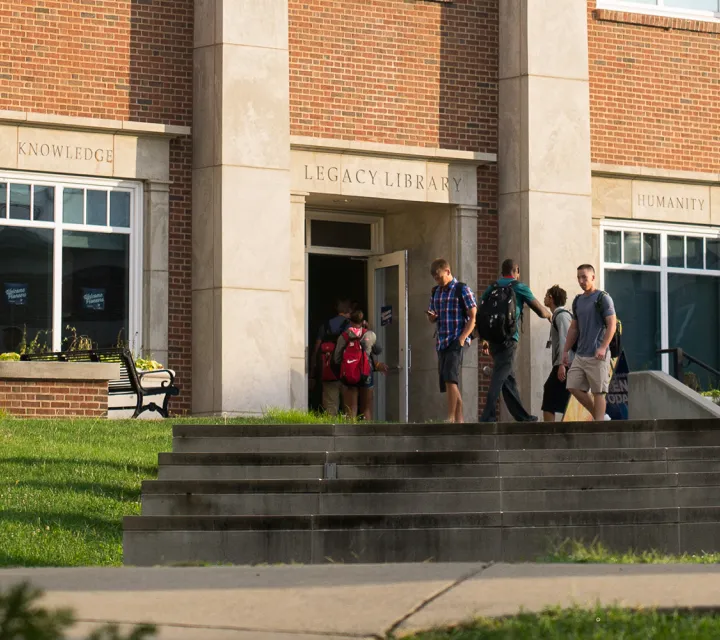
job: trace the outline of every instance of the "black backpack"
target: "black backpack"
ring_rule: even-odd
[[[617,358],[620,354],[622,350],[621,337],[622,339],[622,323],[618,318],[617,320],[616,331],[609,345],[609,347],[611,358]],[[604,325],[603,305],[602,304],[603,298],[608,294],[601,290],[595,302],[595,307]],[[579,294],[574,298],[572,306],[574,317],[578,323],[578,340],[579,338],[579,320],[577,314],[577,301],[582,294]]]
[[[514,337],[518,326],[516,293],[514,287],[517,281],[513,280],[509,284],[502,286],[495,282],[487,295],[480,301],[477,316],[477,331],[481,338],[492,344],[504,344]]]
[[[465,322],[467,322],[467,308],[464,301],[463,292],[464,288],[468,286],[466,283],[458,281],[455,288],[455,293],[459,306],[463,310],[463,314],[465,318]],[[477,325],[469,337],[473,340],[477,337]],[[434,296],[439,286],[432,287],[431,296],[434,300]]]

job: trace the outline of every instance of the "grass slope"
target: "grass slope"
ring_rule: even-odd
[[[627,610],[615,608],[588,610],[576,609],[550,609],[539,614],[524,614],[502,619],[480,619],[462,626],[428,631],[406,638],[414,640],[627,640],[676,640],[681,639],[704,640],[715,640],[720,637],[720,616],[678,612],[666,613],[649,610]]]
[[[271,411],[260,419],[174,419],[167,421],[130,420],[28,420],[0,418],[0,566],[51,566],[120,565],[122,561],[122,516],[140,514],[140,485],[142,480],[156,478],[158,452],[171,451],[171,426],[180,423],[292,423],[329,422],[331,418],[294,411],[279,412]]]

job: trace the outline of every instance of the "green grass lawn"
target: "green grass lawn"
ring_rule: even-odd
[[[131,420],[28,420],[0,418],[0,566],[53,566],[120,565],[122,561],[122,516],[140,514],[140,482],[157,476],[157,453],[171,450],[171,425],[181,423],[218,423],[223,419],[173,419],[166,421]],[[330,421],[327,417],[298,412],[269,412],[265,417],[254,419],[230,419],[227,423],[301,423]]]
[[[648,610],[637,611],[611,608],[590,610],[576,609],[551,609],[539,614],[526,614],[500,619],[481,619],[463,626],[429,631],[411,636],[412,640],[600,640],[715,640],[720,637],[720,616],[678,612],[674,613],[665,613]]]
[[[541,562],[557,563],[634,564],[715,564],[720,563],[720,553],[706,553],[671,555],[656,550],[615,552],[608,549],[600,542],[594,541],[587,544],[581,541],[573,540],[567,540],[557,545],[545,556],[537,560]]]

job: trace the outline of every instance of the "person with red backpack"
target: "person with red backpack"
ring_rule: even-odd
[[[339,336],[350,326],[350,314],[352,310],[352,306],[349,300],[341,299],[336,303],[337,315],[326,322],[319,330],[311,361],[310,379],[312,383],[320,382],[322,386],[322,407],[329,414],[333,416],[338,414],[340,407],[341,384],[339,380],[333,357]]]
[[[362,310],[356,310],[350,314],[350,324],[339,336],[334,354],[334,362],[342,388],[343,405],[348,416],[353,419],[358,417],[358,410],[365,420],[372,420],[373,388],[374,382],[373,371],[385,372],[388,370],[385,364],[377,362],[375,356],[381,351],[376,342],[376,334],[368,329]]]

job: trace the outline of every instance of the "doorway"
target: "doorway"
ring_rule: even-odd
[[[307,341],[310,357],[312,357],[316,341],[323,325],[336,314],[335,306],[338,299],[348,299],[367,314],[368,288],[366,259],[355,257],[310,253],[308,257],[308,320],[307,324],[308,330]],[[308,406],[313,410],[319,410],[321,406],[321,386],[317,384],[309,390]]]

